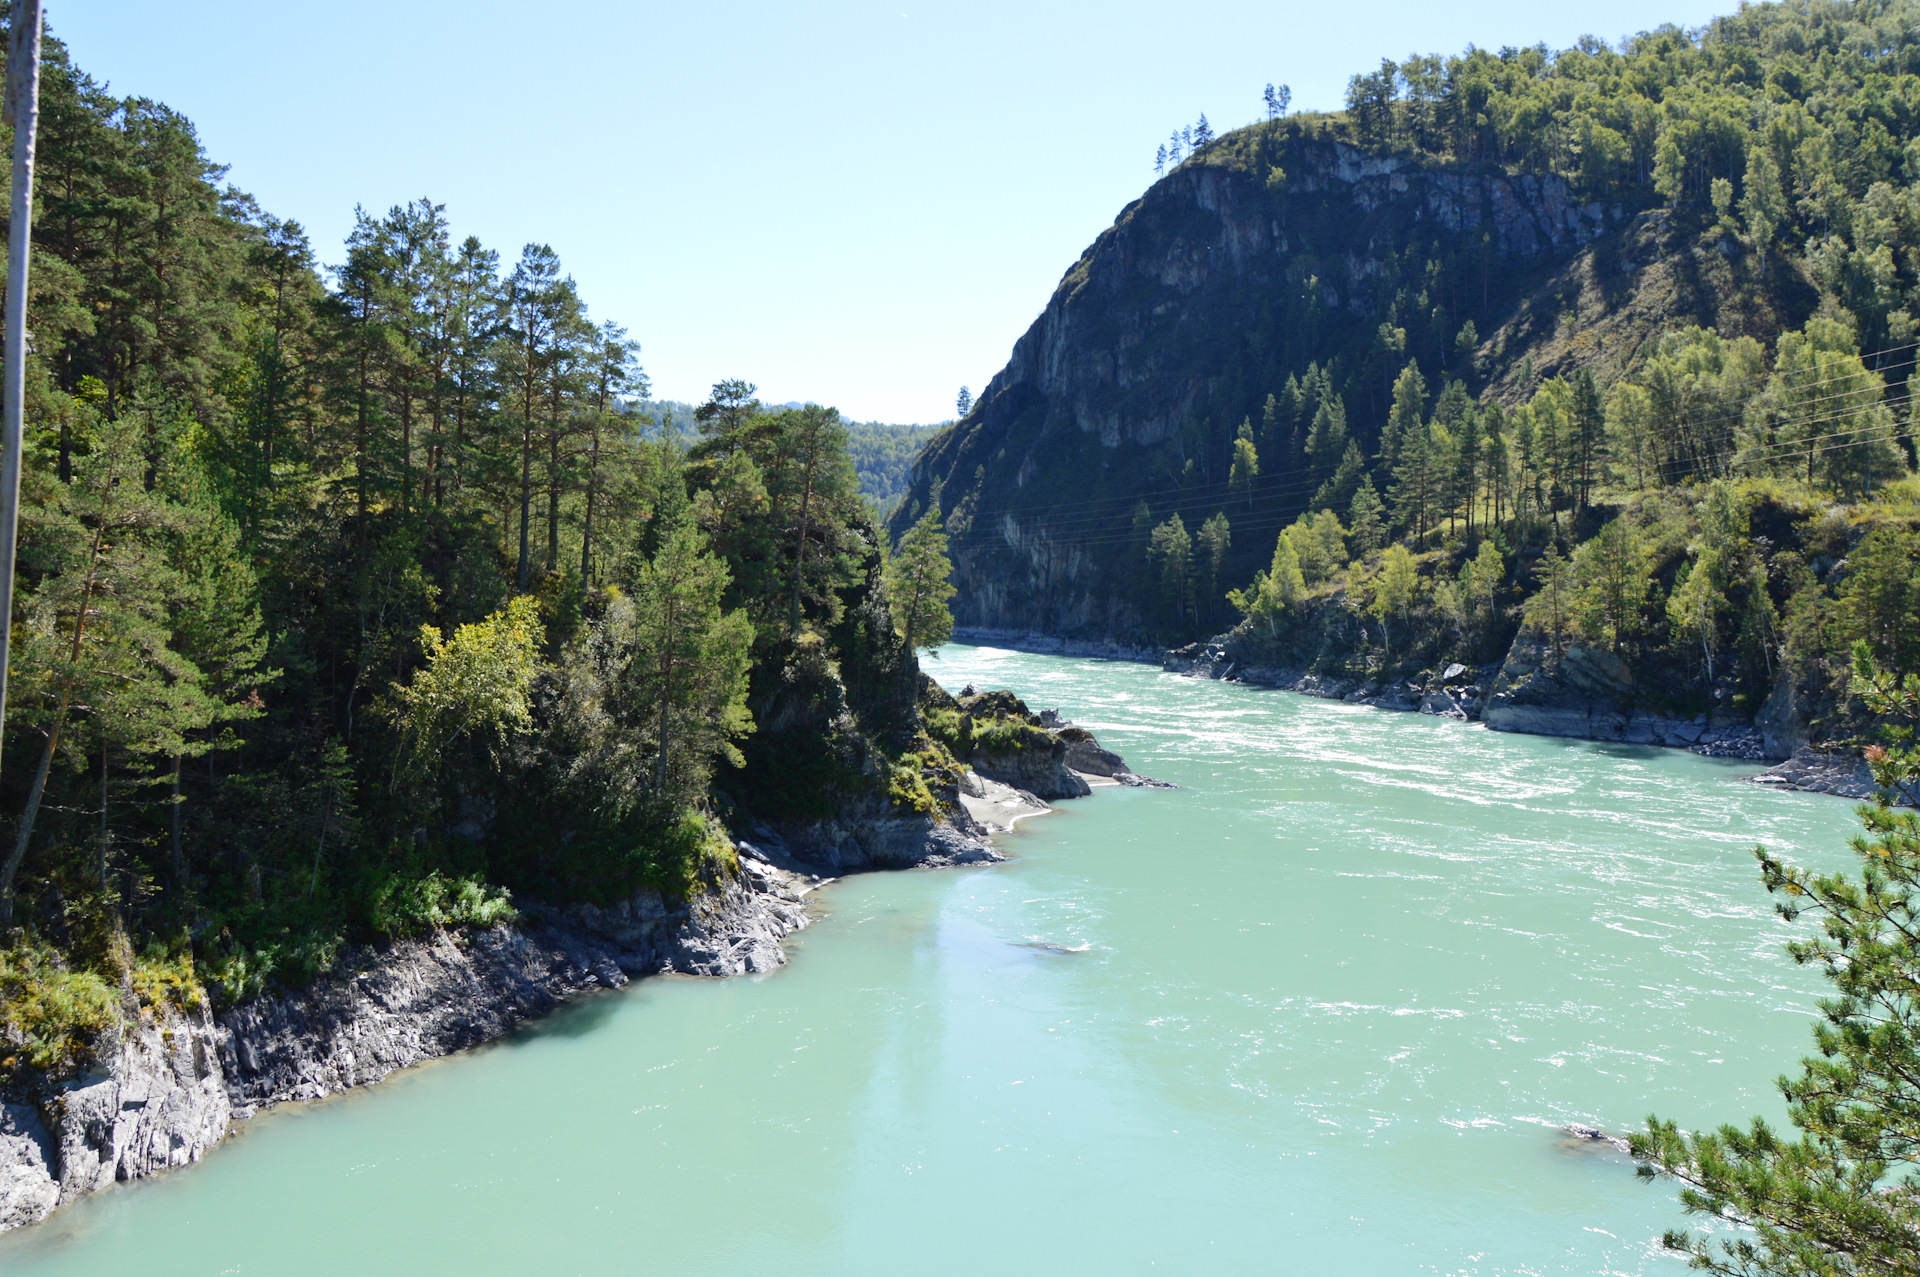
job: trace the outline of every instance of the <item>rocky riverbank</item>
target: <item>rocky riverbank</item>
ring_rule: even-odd
[[[529,908],[518,923],[473,932],[443,933],[355,950],[336,971],[303,990],[270,994],[214,1015],[207,1007],[129,1010],[96,1048],[93,1070],[46,1093],[0,1102],[0,1231],[37,1222],[58,1208],[116,1182],[139,1179],[197,1161],[239,1122],[276,1103],[313,1099],[378,1082],[397,1070],[494,1039],[584,993],[620,988],[637,976],[671,972],[716,977],[768,971],[786,962],[781,940],[810,923],[809,895],[846,873],[991,863],[1005,859],[988,838],[1051,808],[1035,793],[969,770],[962,779],[960,804],[948,815],[907,815],[891,809],[842,812],[835,819],[777,829],[761,826],[734,842],[738,868],[689,903],[646,890],[608,907]],[[1034,728],[1049,744],[1025,758],[1068,797],[1091,792],[1086,778],[1064,765],[1071,758],[1085,764],[1101,783],[1145,783],[1087,732],[1052,714],[1060,729]]]
[[[1392,680],[1370,680],[1259,664],[1219,639],[1166,651],[1160,664],[1169,672],[1275,688],[1394,711],[1423,713],[1484,723],[1489,730],[1678,748],[1708,756],[1776,764],[1749,778],[1754,783],[1859,800],[1871,799],[1878,792],[1863,757],[1853,749],[1812,747],[1806,740],[1805,716],[1794,706],[1794,689],[1783,684],[1754,716],[1726,710],[1686,714],[1644,703],[1623,661],[1602,650],[1576,645],[1551,662],[1536,638],[1522,633],[1499,665],[1472,667],[1453,662],[1438,672]]]

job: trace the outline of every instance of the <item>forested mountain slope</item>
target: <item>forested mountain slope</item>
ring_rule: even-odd
[[[1139,642],[1167,642],[1230,628],[1269,665],[1331,669],[1374,683],[1444,661],[1497,662],[1542,587],[1542,562],[1569,563],[1571,604],[1547,623],[1553,648],[1594,643],[1625,661],[1634,696],[1689,706],[1764,700],[1783,660],[1818,663],[1830,694],[1854,639],[1920,624],[1907,583],[1864,616],[1845,560],[1877,532],[1889,541],[1885,571],[1909,583],[1914,555],[1908,394],[1920,279],[1920,5],[1891,2],[1751,6],[1696,33],[1667,28],[1625,42],[1413,58],[1352,79],[1345,113],[1267,120],[1200,145],[1123,212],[1074,265],[971,413],[927,447],[895,527],[938,505],[954,540],[960,624]],[[1602,601],[1597,532],[1646,587]]]

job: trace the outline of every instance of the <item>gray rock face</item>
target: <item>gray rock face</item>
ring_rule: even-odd
[[[1288,149],[1283,186],[1271,186],[1254,167],[1189,163],[1156,182],[1083,252],[985,390],[966,428],[936,441],[916,463],[899,519],[924,506],[937,480],[951,503],[983,468],[992,526],[954,543],[955,617],[970,633],[1073,635],[1088,639],[1142,633],[1144,620],[1122,596],[1100,587],[1116,571],[1119,539],[1131,502],[1116,502],[1112,520],[1076,536],[1048,512],[1063,491],[1099,472],[1145,473],[1155,451],[1177,440],[1188,422],[1248,375],[1237,351],[1283,297],[1299,297],[1307,277],[1316,276],[1321,337],[1287,333],[1297,363],[1330,357],[1337,333],[1372,331],[1380,324],[1378,276],[1412,238],[1483,245],[1501,260],[1500,274],[1525,277],[1625,224],[1627,209],[1580,202],[1559,178],[1459,172],[1372,155],[1329,140]]]
[[[1761,735],[1746,716],[1723,712],[1685,716],[1659,712],[1637,704],[1633,678],[1625,663],[1612,653],[1576,644],[1555,662],[1538,640],[1524,633],[1516,640],[1492,685],[1481,716],[1491,730],[1683,748],[1723,756],[1759,759],[1765,746]]]
[[[1802,746],[1787,760],[1751,778],[1754,783],[1866,801],[1873,800],[1880,791],[1864,758],[1858,753],[1848,750],[1818,750]],[[1892,800],[1899,804],[1902,795],[1891,795]]]
[[[883,869],[938,868],[997,862],[1006,858],[987,841],[987,831],[969,819],[964,827],[957,820],[951,824],[928,817],[903,815],[890,810],[867,813],[843,813],[832,819],[784,829],[780,834],[785,854],[801,867],[832,875]]]
[[[975,746],[971,762],[980,775],[1048,800],[1061,800],[1087,796],[1092,790],[1085,780],[1074,772],[1068,761],[1066,744],[1056,739],[1052,749],[1029,748],[1013,753],[1000,753]]]
[[[0,1230],[36,1222],[59,1206],[119,1181],[141,1178],[196,1161],[226,1134],[234,1112],[218,1060],[219,1027],[203,1012],[188,1015],[170,1009],[157,1017],[147,1013],[111,1032],[98,1049],[100,1066],[43,1098],[39,1107],[14,1103],[0,1105]]]
[[[21,1104],[0,1104],[0,1231],[39,1221],[60,1204],[60,1187],[56,1177],[59,1155],[35,1108]]]

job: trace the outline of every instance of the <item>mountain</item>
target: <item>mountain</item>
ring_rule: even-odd
[[[1398,379],[1410,365],[1421,375],[1421,417],[1455,381],[1454,404],[1516,406],[1553,379],[1587,370],[1604,389],[1642,368],[1662,335],[1697,327],[1766,348],[1818,312],[1841,317],[1869,353],[1909,339],[1914,263],[1898,229],[1912,216],[1915,125],[1883,96],[1912,81],[1914,5],[1750,6],[1694,35],[1667,27],[1611,49],[1590,40],[1556,55],[1535,48],[1412,61],[1355,79],[1347,113],[1270,120],[1230,133],[1186,158],[1121,213],[1072,266],[971,413],[928,444],[892,522],[897,534],[937,496],[954,544],[959,624],[1102,638],[1166,639],[1230,624],[1224,593],[1267,565],[1277,532],[1313,505],[1334,504],[1341,519],[1362,472],[1384,497],[1399,478],[1383,449]],[[1169,610],[1149,572],[1151,530],[1177,514],[1189,538],[1218,513],[1231,529],[1224,553],[1200,568],[1193,599]],[[1232,460],[1242,424],[1258,455],[1258,478],[1235,485]],[[1324,445],[1343,432],[1361,454],[1335,494],[1322,491],[1345,455]],[[1342,422],[1312,421],[1325,404]]]

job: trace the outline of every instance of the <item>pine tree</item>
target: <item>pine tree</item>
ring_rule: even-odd
[[[1402,442],[1424,423],[1426,410],[1426,386],[1416,362],[1409,361],[1393,384],[1392,401],[1387,423],[1382,433],[1378,457],[1384,474],[1392,475],[1397,465]]]
[[[963,385],[959,391],[956,402],[956,415],[958,419],[965,419],[972,410],[974,401],[969,387]]]
[[[1536,572],[1538,585],[1535,593],[1527,599],[1523,611],[1525,622],[1549,643],[1556,655],[1564,655],[1567,637],[1574,633],[1577,584],[1572,564],[1562,557],[1556,546],[1550,544],[1539,561]]]
[[[936,503],[905,533],[887,563],[885,574],[890,610],[897,630],[909,651],[932,651],[950,639],[954,623],[947,601],[957,592],[950,580],[952,570],[940,511]]]
[[[1466,529],[1470,534],[1474,527],[1474,516],[1482,479],[1482,452],[1479,414],[1469,409],[1461,419],[1454,435],[1448,504],[1450,509],[1458,506],[1464,510]]]
[[[1363,476],[1349,506],[1349,525],[1351,530],[1352,546],[1355,559],[1363,559],[1380,547],[1383,530],[1382,512],[1383,505],[1370,476]]]
[[[1911,1170],[1920,1136],[1915,1078],[1920,1069],[1920,1010],[1913,993],[1920,980],[1920,953],[1909,920],[1920,905],[1920,816],[1893,808],[1892,796],[1920,802],[1920,752],[1911,748],[1920,719],[1920,679],[1896,677],[1859,652],[1850,690],[1886,724],[1887,742],[1865,751],[1880,791],[1874,803],[1857,809],[1866,831],[1851,844],[1861,860],[1858,875],[1810,872],[1756,847],[1763,884],[1789,924],[1810,913],[1819,922],[1786,945],[1796,963],[1817,969],[1834,985],[1836,996],[1822,1001],[1813,1036],[1818,1053],[1803,1060],[1800,1077],[1778,1079],[1797,1138],[1789,1138],[1762,1120],[1684,1134],[1675,1123],[1654,1118],[1631,1145],[1643,1175],[1665,1174],[1680,1181],[1683,1209],[1741,1229],[1719,1242],[1673,1230],[1663,1241],[1700,1269],[1727,1274],[1900,1273],[1912,1268],[1917,1205]]]
[[[1582,367],[1572,377],[1569,409],[1576,509],[1582,511],[1587,508],[1592,490],[1604,461],[1606,438],[1606,413],[1604,404],[1591,370]]]
[[[1254,443],[1250,419],[1243,419],[1234,443],[1233,458],[1230,469],[1228,487],[1230,493],[1245,496],[1250,510],[1252,505],[1253,485],[1259,473],[1258,453]],[[1269,406],[1272,401],[1269,395]]]
[[[1189,609],[1192,568],[1192,541],[1182,518],[1176,513],[1154,528],[1151,536],[1148,559],[1150,569],[1157,578],[1161,601],[1172,624],[1178,626],[1185,623]]]
[[[1328,386],[1324,388],[1309,429],[1306,444],[1307,462],[1316,471],[1327,475],[1337,468],[1345,453],[1348,442],[1348,431],[1344,400]]]
[[[1595,537],[1578,547],[1572,563],[1579,588],[1577,607],[1582,629],[1591,640],[1605,643],[1617,653],[1624,642],[1640,630],[1641,608],[1649,592],[1650,579],[1647,549],[1638,531],[1623,517],[1608,522]]]
[[[1314,509],[1328,511],[1348,506],[1357,490],[1366,470],[1365,457],[1356,441],[1348,439],[1338,467],[1316,493],[1309,506]]]
[[[1393,503],[1395,524],[1409,531],[1416,545],[1422,542],[1434,516],[1439,496],[1438,475],[1434,464],[1432,432],[1426,425],[1420,425],[1399,442],[1398,458],[1389,495]]]
[[[1205,521],[1198,533],[1195,558],[1195,609],[1202,624],[1210,624],[1216,609],[1216,600],[1230,545],[1230,528],[1227,516],[1221,511]]]
[[[1206,148],[1214,139],[1214,133],[1203,112],[1192,129],[1192,149],[1197,152]]]
[[[631,595],[617,598],[565,673],[570,742],[567,782],[610,818],[619,819],[648,808],[658,813],[678,812],[704,795],[715,759],[742,760],[734,742],[755,728],[745,703],[754,629],[744,610],[723,607],[729,576],[725,565],[709,554],[699,530],[684,518],[663,534],[658,552],[638,570]]]

